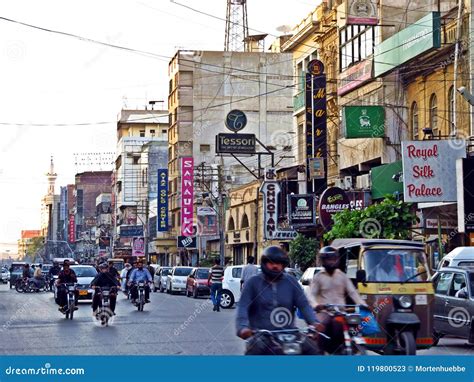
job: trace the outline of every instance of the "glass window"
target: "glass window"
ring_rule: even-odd
[[[241,278],[242,268],[243,267],[236,267],[232,269],[232,277],[235,278]]]
[[[454,90],[454,86],[451,86],[448,93],[448,117],[449,131],[451,135],[454,132],[455,128],[454,106],[454,96],[455,98]]]
[[[456,294],[461,290],[467,286],[466,281],[464,274],[456,273],[455,273],[453,277],[453,279],[449,292],[449,296],[454,297],[456,297]]]
[[[418,114],[418,110],[417,103],[413,101],[411,109],[412,135],[414,140],[418,140],[419,138],[419,133]]]
[[[198,269],[196,273],[196,278],[199,279],[208,279],[209,273],[209,269]]]
[[[185,267],[187,268],[175,268],[174,274],[172,275],[177,276],[188,276],[191,272],[193,268],[189,268]]]
[[[439,277],[436,279],[435,286],[435,292],[436,294],[445,295],[447,294],[451,284],[451,282],[453,275],[452,273],[441,273]]]
[[[348,26],[341,29],[339,38],[340,42],[340,70],[343,71],[350,66],[360,61],[373,54],[374,49],[373,45],[375,30],[372,26]]]
[[[73,269],[77,277],[95,277],[97,274],[97,272],[95,268],[93,267],[71,267],[72,271]]]
[[[430,126],[433,131],[433,135],[437,135],[438,133],[438,112],[437,99],[436,94],[433,93],[430,98]]]
[[[364,254],[364,261],[367,278],[367,281],[378,282],[403,282],[407,281],[416,282],[426,281],[428,268],[426,263],[426,259],[422,251],[406,249],[395,249],[391,250],[385,249],[368,250]]]

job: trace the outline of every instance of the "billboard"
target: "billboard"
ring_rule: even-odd
[[[372,78],[372,70],[373,64],[372,60],[367,59],[357,64],[352,66],[340,73],[339,78],[339,86],[337,92],[338,95],[343,95],[360,86],[364,84]]]
[[[70,214],[69,216],[68,227],[68,239],[69,243],[74,243],[75,241],[75,216],[74,214]]]
[[[316,198],[314,194],[302,194],[296,195],[288,195],[289,223],[290,226],[295,227],[312,226],[316,224]]]
[[[255,134],[248,134],[226,133],[221,133],[216,136],[216,154],[254,154],[256,151],[256,138]]]
[[[177,239],[177,248],[190,249],[196,249],[197,247],[197,241],[196,236],[178,236]]]
[[[158,197],[157,210],[157,232],[164,232],[168,231],[169,227],[168,204],[168,169],[158,169],[158,188],[157,193]]]
[[[327,230],[331,228],[333,223],[332,216],[339,212],[347,209],[351,209],[351,203],[345,191],[340,188],[336,187],[330,187],[325,190],[321,196],[319,202],[319,217],[321,225]]]
[[[385,111],[383,106],[345,106],[343,109],[343,125],[345,138],[373,138],[384,137],[385,133]]]
[[[456,177],[456,160],[466,156],[466,151],[465,142],[460,140],[427,140],[425,141],[408,141],[402,142],[402,160],[403,166],[404,200],[407,202],[457,202]]]
[[[141,225],[133,225],[125,226],[127,225],[122,225],[118,227],[119,229],[119,236],[122,238],[129,238],[137,236],[143,236],[143,226]]]
[[[134,237],[132,240],[132,256],[136,256],[140,257],[145,255],[145,246],[144,237]]]
[[[411,25],[375,46],[374,59],[374,76],[377,77],[390,71],[423,53],[441,46],[441,24],[439,12],[430,12],[430,13]]]
[[[193,157],[182,157],[181,160],[181,236],[193,236],[194,203],[194,162]]]

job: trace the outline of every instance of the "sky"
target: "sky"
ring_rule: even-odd
[[[73,183],[75,173],[89,169],[75,164],[75,153],[102,153],[115,151],[117,116],[122,108],[142,108],[151,100],[166,100],[168,87],[167,64],[177,49],[210,50],[223,50],[225,22],[193,11],[168,0],[85,0],[81,1],[33,0],[3,1],[0,17],[14,20],[47,29],[70,33],[83,37],[165,56],[161,58],[146,56],[95,44],[79,39],[51,33],[0,19],[0,212],[0,253],[17,241],[22,229],[40,229],[40,200],[47,190],[46,173],[49,167],[50,156],[54,156],[55,168],[57,174],[56,193],[60,186]],[[277,28],[282,25],[296,26],[319,2],[307,0],[248,0],[249,28],[278,35]],[[174,0],[180,3],[204,12],[225,18],[226,0]]]

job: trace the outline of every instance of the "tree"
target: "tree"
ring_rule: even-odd
[[[362,210],[345,210],[340,212],[333,216],[334,223],[332,229],[323,236],[325,240],[330,241],[340,238],[374,238],[397,239],[410,239],[410,229],[417,220],[416,215],[412,208],[412,204],[397,200],[392,196],[388,196],[380,203],[374,204]]]
[[[301,234],[298,234],[294,240],[290,242],[290,247],[289,254],[290,258],[294,264],[298,264],[303,271],[307,268],[315,264],[316,259],[319,245],[316,239],[312,238],[308,238]]]
[[[25,256],[25,261],[27,257],[28,258],[29,258],[31,262],[34,262],[38,252],[42,249],[44,248],[44,237],[33,237],[27,247],[27,252]]]

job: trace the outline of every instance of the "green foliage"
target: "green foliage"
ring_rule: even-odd
[[[291,260],[294,264],[298,264],[301,269],[304,270],[310,266],[315,265],[316,261],[317,254],[319,246],[317,240],[313,238],[308,238],[301,234],[298,234],[294,240],[290,242],[290,246],[289,255]]]
[[[43,244],[44,237],[36,237],[32,238],[30,243],[28,246],[27,252],[25,256],[25,260],[29,260],[30,262],[34,262],[38,252],[42,250],[44,247],[44,242]]]
[[[412,209],[412,205],[398,200],[392,196],[388,196],[380,203],[371,205],[363,210],[345,210],[340,212],[333,216],[334,225],[331,230],[324,235],[325,240],[330,241],[340,238],[374,238],[397,239],[409,239],[411,226],[416,222],[416,214]]]

